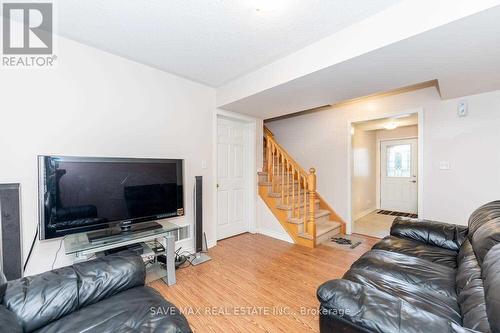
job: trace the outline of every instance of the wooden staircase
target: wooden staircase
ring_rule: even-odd
[[[334,236],[345,233],[345,223],[316,191],[316,178],[315,169],[311,168],[308,173],[276,142],[272,132],[264,126],[264,163],[263,172],[259,172],[259,194],[266,204],[276,217],[295,243],[312,248]]]

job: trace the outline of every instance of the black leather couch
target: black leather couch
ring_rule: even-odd
[[[131,253],[121,253],[57,269],[40,274],[6,282],[4,276],[0,272],[0,331],[12,333],[23,332],[74,332],[141,332],[176,333],[191,332],[188,322],[175,306],[168,302],[155,290],[145,286],[145,269],[141,258]]]
[[[481,207],[471,215],[468,227],[408,218],[396,218],[391,228],[390,236],[383,239],[354,263],[342,279],[328,281],[319,287],[317,294],[320,304],[320,332],[420,332],[424,333],[473,332],[500,333],[500,201],[495,201]]]

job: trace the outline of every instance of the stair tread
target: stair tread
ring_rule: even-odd
[[[272,192],[268,194],[270,197],[277,198],[281,198],[282,194],[280,193],[274,192]],[[302,196],[304,194],[304,190],[302,188],[301,193]],[[295,194],[298,194],[298,190],[297,193]]]
[[[340,228],[341,224],[341,223],[334,221],[327,221],[329,222],[319,223],[316,226],[316,233],[317,237],[319,237],[335,229]]]
[[[315,218],[321,217],[326,215],[330,214],[330,211],[326,210],[324,210],[320,209],[315,212]]]
[[[331,213],[327,210],[320,210],[322,209],[315,211],[315,219],[317,219],[327,215]],[[303,216],[296,218],[291,218],[293,217],[288,218],[288,222],[296,224],[299,224],[303,222],[303,217],[305,216]]]
[[[277,207],[278,209],[285,210],[292,210],[292,205],[282,204],[278,204]],[[304,207],[304,203],[302,201],[300,204],[296,203],[295,208],[300,208]],[[321,203],[319,199],[315,199],[315,204]]]
[[[269,186],[273,183],[270,181],[264,180],[266,181],[259,181],[259,185],[268,186]],[[292,195],[292,184],[288,185],[288,189],[287,192],[289,192],[290,196]],[[279,183],[274,184],[279,187],[281,187],[281,185],[283,184]],[[295,189],[295,193],[298,193],[298,191],[299,190]],[[297,188],[297,184],[295,184],[296,189]],[[288,184],[285,184],[285,189],[287,185]],[[303,187],[301,190],[304,191]]]
[[[301,233],[296,234],[300,237],[305,238],[311,240],[314,238],[312,236],[306,233],[301,232]]]
[[[340,228],[341,224],[341,223],[334,221],[329,221],[324,223],[316,225],[316,238],[318,238],[323,235],[333,230]],[[297,236],[304,238],[312,240],[313,238],[310,234],[302,232],[297,234],[299,235]]]

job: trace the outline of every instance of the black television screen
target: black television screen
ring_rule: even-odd
[[[39,156],[40,238],[45,239],[60,237],[68,234],[108,228],[121,224],[138,223],[182,215],[184,214],[183,189],[183,161],[176,159],[140,159]]]

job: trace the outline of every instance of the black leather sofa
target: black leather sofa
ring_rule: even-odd
[[[384,238],[352,265],[342,279],[328,281],[320,286],[317,293],[320,304],[320,332],[408,332],[437,333],[460,332],[500,332],[500,200],[481,206],[470,217],[468,227],[408,218],[396,218],[391,228],[390,236]]]
[[[145,286],[145,269],[141,258],[131,253],[121,253],[57,269],[40,274],[6,282],[4,276],[0,272],[0,332],[16,333],[21,332],[69,332],[73,333],[82,332],[139,332],[178,333],[191,332],[188,322],[176,307],[167,301],[155,290]]]

